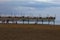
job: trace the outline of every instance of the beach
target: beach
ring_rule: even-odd
[[[60,25],[54,25],[40,24],[0,24],[0,40],[60,40]]]

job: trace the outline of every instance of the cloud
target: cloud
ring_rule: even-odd
[[[9,1],[7,0],[0,0],[1,1]]]
[[[32,14],[37,15],[41,14],[44,15],[51,14],[52,15],[57,14],[58,15],[57,18],[60,17],[60,4],[57,5],[53,3],[41,2],[34,1],[30,0],[31,1],[27,0],[29,1],[26,0],[24,1],[25,0],[21,1],[17,0],[19,1],[14,0],[16,1],[12,0],[13,1],[9,0],[5,0],[6,1],[10,1],[5,3],[0,4],[0,12],[4,14],[4,15],[8,14],[9,16],[11,13],[15,13],[15,15],[19,15],[17,13],[21,14],[21,12],[26,14],[26,15],[30,14],[28,15]],[[59,0],[58,1],[56,0],[57,3]],[[51,1],[54,2],[55,2],[55,1]],[[3,1],[5,1],[3,0],[1,0]]]
[[[40,2],[29,2],[23,1],[25,2],[21,1],[16,1],[18,2],[14,1],[12,2],[8,2],[0,4],[0,6],[4,7],[3,6],[11,7],[9,6],[13,7],[17,7],[21,6],[28,7],[32,7],[40,9],[44,8],[55,7],[60,7],[60,5],[57,5],[52,3]]]
[[[47,8],[56,7],[60,7],[60,5],[52,4],[52,3],[40,2],[29,2],[23,1],[25,2],[21,1],[16,1],[18,2],[14,1],[12,2],[8,2],[0,4],[0,8],[5,10],[6,7],[6,9],[10,8],[10,9],[22,7],[22,8],[26,7],[26,9],[29,8],[35,8],[39,10],[43,10]],[[22,10],[22,9],[21,8],[21,10]]]
[[[58,3],[59,5],[60,1],[60,0],[0,0],[0,2],[4,2],[13,1],[24,1],[29,2],[27,1],[34,2],[42,2],[53,3]]]
[[[53,2],[51,1],[55,2],[59,2],[59,0],[0,0],[0,1],[4,2],[5,1],[32,1],[43,2]]]
[[[60,2],[60,0],[51,0],[54,2]]]
[[[34,0],[0,0],[1,1],[36,1]]]

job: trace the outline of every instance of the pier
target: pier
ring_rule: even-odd
[[[24,21],[27,21],[28,23],[29,24],[30,21],[32,21],[32,22],[35,21],[35,24],[38,24],[38,22],[42,22],[42,24],[44,24],[44,22],[48,22],[48,25],[50,22],[53,22],[53,24],[55,24],[55,19],[56,19],[56,17],[52,17],[51,15],[50,17],[25,17],[26,16],[16,17],[15,15],[14,17],[8,16],[6,17],[6,16],[5,17],[4,16],[0,16],[0,21],[1,21],[1,23],[9,23],[9,21],[16,23],[17,24],[18,24],[17,21],[22,21],[23,22],[23,24],[25,24]],[[15,21],[15,22],[14,21]]]

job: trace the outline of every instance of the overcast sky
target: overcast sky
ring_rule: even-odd
[[[4,2],[11,1],[37,1],[40,2],[38,1],[43,2],[58,2],[56,3],[60,2],[60,0],[0,0],[0,2]]]
[[[44,16],[49,14],[50,15],[55,15],[56,14],[57,15],[57,19],[59,19],[60,15],[60,0],[0,0],[0,14],[3,15],[1,14],[6,15],[11,15],[11,13],[15,13],[15,15],[18,15],[22,13],[21,12],[26,14],[26,15],[30,14],[28,15],[36,14],[33,16],[38,16],[39,14]],[[17,14],[17,13],[18,13],[19,14]]]

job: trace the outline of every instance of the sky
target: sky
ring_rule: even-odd
[[[60,16],[60,0],[0,0],[0,15],[5,15],[3,16],[7,15],[5,16],[10,15],[14,15],[12,16],[17,15],[15,16],[25,15],[28,16],[26,15],[33,16],[49,16],[47,15],[55,16],[56,14],[57,20],[60,20],[59,18]]]

